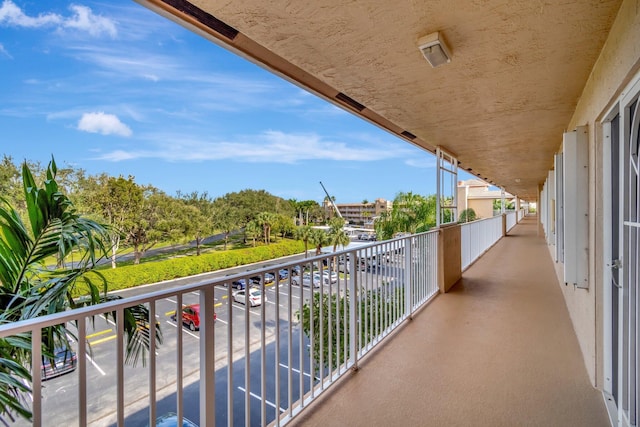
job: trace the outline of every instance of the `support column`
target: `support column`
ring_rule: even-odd
[[[462,278],[461,257],[461,225],[455,225],[441,227],[438,236],[438,284],[441,293],[446,293],[456,283]]]

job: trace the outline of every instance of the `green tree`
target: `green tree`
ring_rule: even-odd
[[[216,230],[220,230],[224,235],[224,250],[227,250],[228,241],[229,235],[240,227],[241,220],[240,219],[240,212],[231,202],[224,198],[218,198],[213,203],[213,225]]]
[[[296,317],[300,321],[303,331],[307,337],[313,337],[312,355],[317,369],[328,368],[334,369],[347,361],[350,356],[350,335],[347,331],[352,327],[361,327],[360,331],[357,335],[362,338],[358,345],[363,347],[376,338],[387,328],[403,315],[405,306],[403,287],[395,287],[384,281],[375,289],[365,291],[361,289],[355,308],[358,312],[359,322],[354,326],[350,324],[350,317],[348,312],[351,303],[349,294],[342,296],[335,294],[326,295],[320,292],[315,292],[311,300],[305,302],[300,310],[296,312]]]
[[[312,237],[312,232],[313,228],[308,225],[304,225],[296,228],[295,235],[296,240],[302,240],[305,246],[305,259],[308,255],[308,246],[309,242]]]
[[[402,232],[417,233],[427,231],[436,225],[436,195],[424,197],[410,192],[406,193],[400,192],[393,201],[393,207],[391,212],[383,212],[374,224],[378,238],[383,240],[391,238],[397,233]]]
[[[156,188],[148,185],[143,191],[143,200],[141,205],[134,213],[134,221],[131,227],[126,230],[126,241],[134,247],[134,264],[139,264],[141,259],[146,251],[150,249],[162,240],[169,239],[174,241],[184,236],[185,230],[181,225],[179,215],[181,212],[179,204],[172,198]]]
[[[93,270],[100,257],[107,254],[108,230],[105,225],[80,215],[69,198],[62,193],[56,182],[56,163],[52,160],[47,168],[44,186],[38,186],[27,164],[22,166],[23,198],[27,213],[27,223],[23,222],[17,210],[4,198],[0,199],[0,324],[12,323],[105,301],[114,298],[106,296],[106,285],[99,274]],[[24,398],[30,390],[31,374],[27,367],[31,362],[31,333],[21,333],[11,337],[0,338],[0,417],[17,415],[29,420],[31,416],[28,402]],[[149,313],[143,305],[125,309],[124,323],[127,355],[126,362],[135,365],[141,358],[143,362],[149,347]],[[45,357],[52,359],[56,348],[70,348],[69,336],[74,336],[64,323],[42,329],[42,352]],[[52,269],[44,268],[42,262],[48,257],[55,256],[63,260],[74,251],[81,254],[72,267]],[[72,297],[72,293],[79,290],[88,296],[76,302]],[[162,341],[160,326],[156,324],[154,330],[158,341]],[[98,285],[102,281],[102,292]]]
[[[345,246],[350,243],[350,239],[343,227],[344,227],[345,221],[341,218],[333,218],[330,222],[330,227],[328,235],[330,244],[333,246],[333,252],[336,252],[338,246]],[[333,267],[336,271],[338,266],[337,260],[334,256],[333,263]]]
[[[470,208],[463,210],[459,218],[459,223],[464,223],[474,221],[477,219],[475,211],[471,208]]]
[[[193,237],[196,245],[196,251],[197,255],[201,255],[201,247],[203,240],[214,232],[214,214],[213,203],[206,192],[201,194],[194,192],[184,196],[178,195],[185,204],[185,219],[187,222],[189,231]]]
[[[20,181],[20,172],[17,166],[13,162],[12,157],[4,155],[0,163],[0,194],[3,197],[15,207],[20,199],[21,188]]]
[[[95,179],[87,178],[83,184],[86,191],[85,196],[87,203],[99,216],[105,220],[110,227],[111,261],[112,268],[116,268],[116,257],[122,238],[127,238],[129,233],[136,228],[143,205],[144,197],[142,188],[134,182],[134,177],[130,176],[126,179],[121,176],[116,178],[103,175]]]
[[[310,221],[310,217],[315,220],[319,213],[321,219],[322,217],[322,208],[316,201],[312,200],[297,201],[296,199],[290,199],[289,201],[292,207],[293,207],[298,218],[298,225],[308,225]]]
[[[291,217],[281,214],[276,214],[274,223],[272,229],[272,231],[276,233],[280,233],[281,237],[284,238],[288,236],[293,236],[295,229],[295,225],[293,220]]]
[[[252,220],[246,225],[245,230],[245,237],[252,240],[252,246],[255,247],[256,245],[256,239],[262,235],[263,231],[262,227],[256,220]]]
[[[262,212],[268,212],[276,214],[283,214],[292,217],[296,213],[290,202],[273,195],[263,190],[254,190],[246,189],[239,192],[227,193],[223,197],[216,199],[215,203],[220,200],[234,209],[239,229],[245,227],[248,222],[254,219]]]
[[[319,256],[322,252],[322,247],[328,245],[330,242],[329,235],[324,230],[316,228],[312,228],[309,237],[308,241],[315,247],[315,254]]]
[[[255,220],[263,229],[263,237],[265,244],[269,245],[271,238],[271,230],[276,221],[276,215],[269,212],[261,212],[256,216]]]

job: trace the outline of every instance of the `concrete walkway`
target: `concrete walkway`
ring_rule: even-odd
[[[331,389],[292,425],[311,426],[485,426],[610,426],[601,393],[591,386],[545,242],[536,235],[536,219],[525,219],[463,274],[463,278],[450,292],[439,296],[384,345],[363,361],[359,370]]]

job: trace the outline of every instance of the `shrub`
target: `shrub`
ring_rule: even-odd
[[[231,250],[223,252],[215,252],[203,254],[199,256],[188,256],[153,262],[119,267],[115,269],[101,270],[100,273],[104,278],[109,291],[125,289],[141,285],[179,278],[267,260],[304,252],[304,244],[299,241],[284,241],[279,243],[254,248]],[[78,290],[76,296],[81,296]]]
[[[478,218],[477,217],[475,212],[472,208],[468,208],[468,209],[463,210],[459,218],[459,223],[464,223],[474,221]]]

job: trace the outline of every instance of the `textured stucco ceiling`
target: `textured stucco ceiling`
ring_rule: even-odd
[[[543,182],[592,68],[601,50],[622,0],[431,0],[380,0],[364,1],[332,0],[297,1],[283,0],[190,0],[139,0],[144,4],[186,25],[193,25],[209,37],[249,57],[334,102],[339,91],[367,107],[356,113],[395,133],[407,131],[416,136],[412,142],[432,151],[439,145],[456,156],[462,167],[525,199],[535,200],[539,183]],[[452,62],[434,69],[423,58],[417,47],[419,37],[439,30],[452,51]],[[233,38],[224,38],[211,29],[209,14],[240,32]]]

